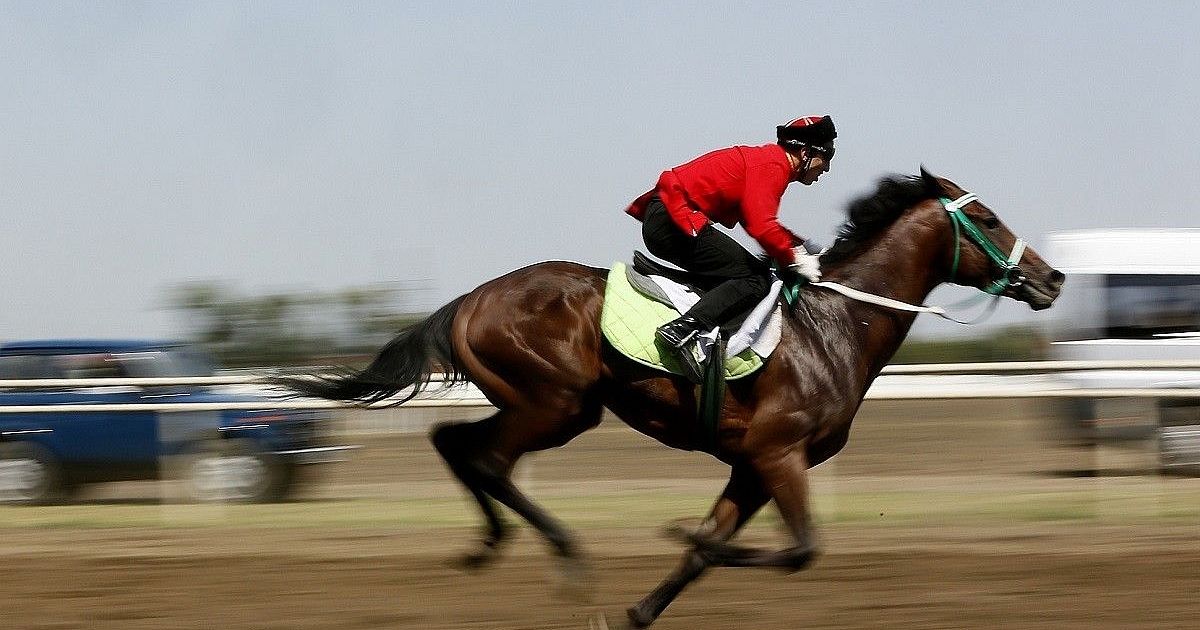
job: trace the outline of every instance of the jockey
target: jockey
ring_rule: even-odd
[[[780,224],[777,216],[781,198],[790,181],[810,185],[829,169],[837,131],[830,116],[805,116],[776,127],[778,143],[759,146],[737,146],[713,151],[661,174],[655,188],[638,197],[626,211],[641,222],[644,242],[651,253],[697,275],[708,290],[686,314],[658,328],[655,337],[677,354],[688,379],[700,383],[704,369],[694,351],[698,336],[715,328],[735,314],[752,306],[766,295],[771,285],[760,261],[730,237],[713,227],[713,221],[729,228],[740,223],[778,265],[788,283],[819,280],[818,249]]]

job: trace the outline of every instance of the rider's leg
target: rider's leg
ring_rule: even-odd
[[[695,235],[688,234],[676,225],[660,202],[652,200],[647,209],[642,226],[643,239],[651,253],[688,271],[695,277],[701,289],[709,292],[730,280],[750,278],[761,278],[759,299],[764,295],[769,284],[767,280],[767,264],[755,257],[732,238],[711,225],[706,226]],[[725,308],[736,308],[735,303]]]
[[[685,315],[700,321],[722,323],[738,313],[751,308],[767,294],[770,284],[764,275],[747,275],[726,280],[703,295],[700,299]]]
[[[683,232],[670,217],[660,202],[652,200],[643,219],[643,237],[651,253],[680,266],[695,275],[706,292],[695,305],[679,318],[660,327],[655,336],[675,352],[687,377],[694,382],[700,382],[703,368],[693,351],[698,335],[710,331],[736,313],[751,307],[766,294],[769,287],[765,266],[731,238],[709,224],[694,236]]]

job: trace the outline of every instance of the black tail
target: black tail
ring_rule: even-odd
[[[393,403],[398,405],[411,399],[427,387],[434,372],[439,371],[445,375],[444,388],[467,379],[456,365],[451,340],[452,322],[465,294],[443,306],[424,320],[405,329],[382,349],[367,368],[334,376],[286,377],[275,379],[275,383],[304,395],[326,399],[372,403],[386,399],[411,386],[412,390]]]

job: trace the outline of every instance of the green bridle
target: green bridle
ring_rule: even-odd
[[[946,210],[955,229],[954,254],[949,281],[955,280],[959,264],[961,244],[961,234],[964,230],[967,235],[1003,273],[1002,277],[994,281],[987,287],[983,289],[987,294],[998,295],[1010,287],[1020,286],[1026,279],[1018,265],[1026,246],[1024,239],[1017,238],[1011,252],[1007,255],[988,238],[970,219],[963,211],[963,207],[977,200],[977,196],[972,193],[966,193],[952,201],[944,197],[939,199]]]
[[[1002,270],[1003,275],[982,290],[993,297],[986,311],[972,320],[961,320],[947,314],[947,308],[935,306],[912,305],[889,298],[868,293],[830,281],[811,282],[812,286],[829,289],[855,300],[907,312],[928,313],[962,324],[976,323],[989,315],[998,304],[1000,295],[1008,288],[1021,286],[1026,280],[1018,265],[1026,247],[1025,240],[1017,238],[1011,252],[1007,255],[986,236],[962,211],[963,207],[978,200],[974,193],[966,193],[953,201],[944,197],[938,198],[947,212],[955,231],[953,261],[948,281],[953,281],[956,277],[960,260],[962,232],[983,251],[990,261]],[[801,287],[808,282],[802,282],[782,288],[783,295],[790,307],[796,305]],[[949,307],[955,308],[986,296],[980,295]]]

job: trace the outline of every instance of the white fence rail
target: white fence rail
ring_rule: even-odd
[[[1052,373],[1081,371],[1122,370],[1200,370],[1200,360],[1146,360],[1138,361],[1116,360],[1104,360],[1102,361],[1046,361],[932,364],[894,365],[884,366],[881,375],[922,375],[955,374]]]
[[[1200,361],[1041,361],[1019,362],[904,365],[887,366],[865,397],[869,400],[956,400],[1014,398],[1200,398],[1200,388],[1092,388],[1074,387],[1045,376],[1056,373],[1107,370],[1200,370]],[[161,402],[44,404],[34,405],[0,405],[0,413],[42,413],[135,411],[148,412],[188,412],[222,410],[331,409],[355,406],[330,401],[289,398],[269,387],[270,377],[259,375],[163,378],[112,378],[0,380],[0,393],[7,389],[70,389],[74,392],[110,393],[122,390],[136,392],[133,388],[179,386],[238,386],[250,388],[257,394],[276,394],[276,399],[241,402]],[[488,407],[492,406],[478,389],[469,384],[443,389],[437,388],[403,404],[399,408],[455,407]],[[368,407],[391,407],[395,402],[384,401]],[[442,380],[435,377],[434,385]]]
[[[1050,373],[1074,371],[1113,370],[1200,370],[1200,360],[1149,360],[1139,361],[1110,360],[1106,361],[1058,361],[990,362],[935,364],[890,365],[883,368],[880,375],[918,375],[977,374]],[[22,379],[0,380],[0,388],[39,388],[131,386],[135,387],[166,386],[266,385],[271,383],[272,376],[253,374],[195,377],[131,378]],[[440,383],[444,378],[435,374],[430,383]]]

